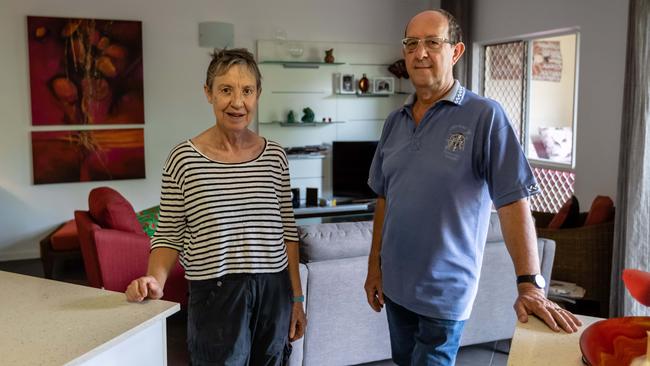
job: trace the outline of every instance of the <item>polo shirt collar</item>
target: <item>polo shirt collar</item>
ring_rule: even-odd
[[[453,85],[449,92],[436,102],[437,103],[441,101],[447,101],[457,105],[461,105],[466,91],[465,87],[461,86],[459,81],[455,80]],[[403,109],[409,109],[415,103],[416,94],[412,92],[408,97],[404,103]]]

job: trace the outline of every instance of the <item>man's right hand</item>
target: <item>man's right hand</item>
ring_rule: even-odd
[[[147,298],[152,299],[160,299],[163,295],[163,290],[156,278],[152,276],[144,276],[139,278],[132,281],[128,286],[125,293],[127,298],[127,301],[132,302],[140,302]]]
[[[380,266],[377,260],[377,263],[369,263],[367,276],[364,287],[366,292],[368,302],[371,308],[376,312],[380,312],[384,305],[383,289],[382,284],[382,276]]]

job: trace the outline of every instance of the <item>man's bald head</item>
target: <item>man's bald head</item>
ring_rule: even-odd
[[[460,26],[453,15],[446,11],[442,9],[434,9],[421,12],[415,15],[407,24],[404,32],[404,36],[407,37],[408,35],[408,30],[409,26],[414,19],[420,17],[430,17],[433,15],[441,15],[447,21],[448,25],[448,32],[447,36],[450,41],[454,44],[462,42],[462,30]]]

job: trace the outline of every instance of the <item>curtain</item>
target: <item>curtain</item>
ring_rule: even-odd
[[[612,272],[612,287],[610,303],[610,316],[637,316],[650,315],[650,309],[636,302],[625,289],[621,277],[622,269],[633,268],[650,272],[650,127],[648,121],[650,116],[649,101],[650,84],[649,71],[650,0],[630,0],[629,9],[625,82],[620,151],[619,174],[617,192],[617,205]]]

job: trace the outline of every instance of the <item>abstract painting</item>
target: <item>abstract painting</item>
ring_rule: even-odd
[[[32,119],[32,125],[82,125],[105,124],[144,124],[142,41],[142,24],[138,21],[128,21],[27,16]]]
[[[32,131],[33,172],[34,184],[131,179],[145,178],[144,141],[144,129],[104,129],[73,131]]]

